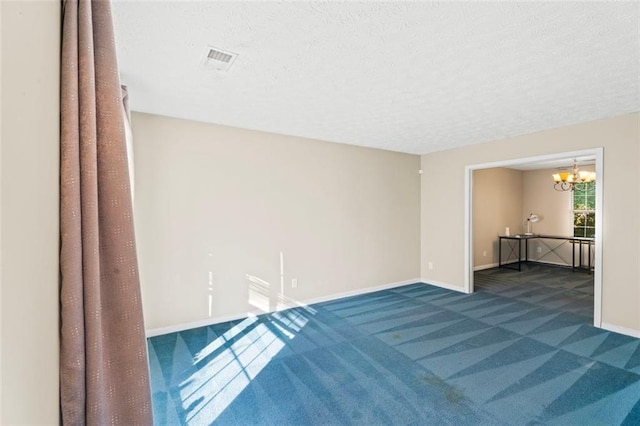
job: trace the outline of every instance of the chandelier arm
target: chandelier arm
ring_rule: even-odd
[[[564,182],[558,182],[554,184],[554,189],[557,191],[573,191],[575,188],[575,184],[570,182],[566,182],[562,181]]]

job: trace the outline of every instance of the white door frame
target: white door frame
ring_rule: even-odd
[[[472,188],[473,180],[473,170],[513,166],[523,164],[562,159],[569,159],[586,156],[595,156],[596,182],[595,250],[594,261],[594,305],[593,326],[601,328],[602,322],[601,314],[602,306],[602,240],[603,206],[603,147],[590,149],[500,161],[495,162],[469,165],[465,167],[465,257],[464,261],[465,293],[472,293],[474,289],[473,252],[473,193]]]

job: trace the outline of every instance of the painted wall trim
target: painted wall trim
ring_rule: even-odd
[[[478,271],[495,268],[498,267],[498,263],[492,263],[490,264],[480,265],[473,267],[473,272]]]
[[[530,260],[529,262],[538,264],[542,264],[556,266],[566,268],[571,268],[571,265],[567,265],[566,263],[554,262],[535,260]],[[497,268],[499,263],[490,263],[492,264],[479,265],[472,268],[474,272],[488,269]],[[508,262],[503,262],[502,265],[509,264],[513,264],[518,262],[516,261],[510,261]],[[587,268],[576,268],[577,271],[583,271]]]
[[[602,322],[601,324],[601,328],[610,331],[626,335],[633,337],[640,338],[640,330],[620,326],[613,324]]]
[[[461,293],[469,294],[463,287],[454,285],[448,283],[440,282],[429,279],[422,278],[421,282],[425,284],[431,285],[449,290],[450,290]]]
[[[551,154],[530,157],[510,159],[486,163],[469,165],[465,166],[464,187],[465,206],[464,219],[464,284],[464,293],[473,293],[473,237],[472,217],[473,201],[472,193],[473,183],[473,170],[510,166],[559,159],[573,158],[590,155],[595,156],[596,184],[596,224],[594,270],[594,326],[602,328],[602,278],[603,274],[602,251],[603,199],[603,165],[604,147],[598,147],[589,149]]]
[[[375,286],[344,292],[337,293],[325,296],[298,301],[291,299],[287,299],[282,303],[280,308],[271,310],[267,312],[260,310],[253,310],[242,313],[216,317],[203,320],[157,328],[146,330],[146,337],[150,337],[202,327],[264,314],[319,303],[380,291],[411,284],[424,283],[420,278],[416,278],[407,280]],[[457,291],[461,291],[458,287]]]

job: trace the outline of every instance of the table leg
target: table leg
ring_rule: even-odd
[[[518,271],[521,271],[521,247],[522,239],[518,239]]]
[[[583,256],[583,246],[582,248],[583,242],[581,241],[579,246],[580,250],[579,257],[579,268],[582,268]]]

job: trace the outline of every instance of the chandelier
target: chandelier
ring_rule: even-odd
[[[595,181],[596,177],[595,172],[583,171],[579,171],[577,163],[575,159],[574,162],[573,167],[571,172],[565,171],[553,174],[554,184],[554,189],[558,191],[574,191],[576,188],[584,190],[585,184]]]

